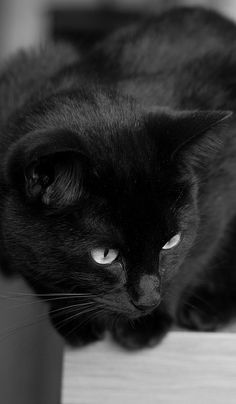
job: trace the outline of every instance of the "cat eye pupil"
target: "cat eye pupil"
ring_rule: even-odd
[[[104,258],[106,258],[109,252],[109,250],[107,247],[104,251]]]
[[[91,250],[91,256],[94,262],[95,262],[98,264],[105,265],[110,264],[116,260],[119,254],[119,251],[115,249],[109,248],[95,248]]]

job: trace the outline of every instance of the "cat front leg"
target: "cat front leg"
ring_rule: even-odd
[[[169,316],[165,313],[159,310],[157,310],[152,313],[146,316],[141,317],[137,319],[130,320],[126,319],[120,319],[111,330],[112,335],[115,341],[120,345],[127,349],[131,350],[135,350],[148,347],[152,347],[159,343],[165,335],[171,326],[172,322]]]
[[[72,347],[81,347],[97,341],[103,339],[105,332],[105,322],[101,319],[90,319],[90,316],[83,315],[71,316],[64,312],[59,313],[53,310],[50,314],[50,317],[53,325],[61,336],[65,339],[66,343]]]
[[[225,293],[217,287],[213,288],[207,283],[204,285],[200,285],[184,292],[179,303],[176,314],[176,320],[178,325],[185,328],[198,331],[214,331],[220,328],[228,322],[233,315],[234,307],[236,303],[232,297],[225,289]]]
[[[236,314],[236,267],[235,244],[236,231],[231,230],[232,235],[228,243],[224,248],[211,262],[206,270],[199,274],[193,285],[188,285],[183,292],[179,299],[175,316],[178,325],[189,329],[201,331],[213,331],[219,329],[232,319]]]

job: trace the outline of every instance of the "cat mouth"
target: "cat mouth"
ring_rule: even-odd
[[[135,305],[131,303],[127,304],[123,304],[113,303],[115,302],[109,299],[97,298],[96,299],[97,302],[102,304],[107,310],[114,314],[121,314],[131,319],[139,318],[140,317],[151,314],[159,305],[159,304],[156,305],[151,307],[141,308],[136,307]]]

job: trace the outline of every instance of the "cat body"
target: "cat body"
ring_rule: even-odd
[[[50,306],[51,319],[57,328],[70,343],[88,342],[100,337],[108,327],[118,342],[131,348],[154,344],[163,336],[173,320],[193,329],[214,329],[234,313],[235,263],[234,252],[236,199],[236,152],[235,121],[233,112],[235,108],[234,77],[236,65],[236,25],[215,13],[197,8],[181,8],[171,10],[147,21],[116,32],[83,57],[65,46],[13,58],[3,71],[0,81],[1,129],[1,169],[0,178],[2,190],[1,215],[1,246],[3,271],[21,273],[37,292],[43,294],[61,293],[64,299],[53,301]],[[94,312],[99,318],[89,319]],[[129,318],[136,326],[130,327]],[[114,319],[121,316],[114,326]]]

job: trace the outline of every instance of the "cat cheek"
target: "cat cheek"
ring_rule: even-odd
[[[110,274],[112,274],[115,281],[121,287],[122,287],[126,284],[127,280],[126,273],[124,267],[121,262],[116,262],[111,265],[108,270]]]
[[[159,273],[162,279],[163,278],[171,278],[176,273],[178,265],[178,260],[176,256],[176,255],[170,253],[170,251],[169,250],[167,254],[164,249],[164,252],[161,252],[159,256]]]
[[[166,271],[165,258],[161,252],[160,251],[159,259],[159,263],[158,272],[161,277],[163,277],[164,276]]]

